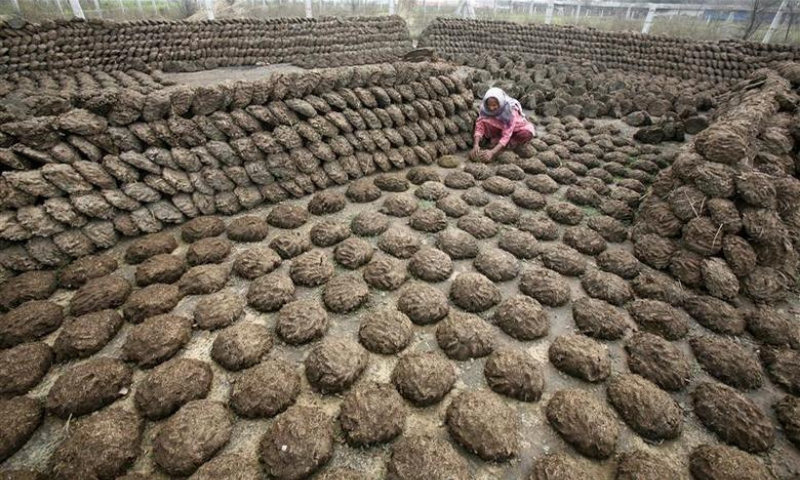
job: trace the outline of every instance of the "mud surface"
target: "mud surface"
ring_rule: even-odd
[[[273,65],[230,67],[192,72],[164,73],[166,80],[180,84],[195,86],[202,86],[211,85],[230,80],[230,78],[235,78],[239,80],[258,80],[275,73],[290,72],[302,72],[304,69],[287,64],[275,64]]]
[[[790,308],[745,316],[747,302],[733,301],[741,314],[736,351],[698,363],[689,340],[719,334],[702,325],[701,307],[687,314],[676,299],[687,293],[635,261],[632,244],[618,241],[621,225],[593,207],[570,204],[565,190],[589,176],[570,177],[550,166],[537,175],[509,167],[525,161],[510,154],[489,165],[474,164],[457,155],[455,169],[429,165],[424,172],[393,172],[368,197],[353,201],[353,184],[330,189],[348,199],[343,208],[307,208],[312,197],[282,202],[280,219],[269,205],[221,219],[228,233],[215,222],[166,230],[158,240],[123,241],[108,253],[116,282],[96,281],[90,272],[72,272],[53,293],[52,278],[6,303],[50,301],[64,312],[30,309],[34,323],[23,323],[14,312],[4,314],[4,349],[37,340],[54,348],[53,358],[43,346],[2,353],[0,367],[22,354],[31,361],[25,369],[2,367],[2,394],[27,394],[50,409],[29,440],[0,465],[0,469],[34,469],[49,475],[48,464],[73,473],[92,424],[102,425],[119,450],[101,467],[115,475],[131,462],[129,472],[165,479],[198,471],[211,478],[233,460],[285,476],[350,468],[369,478],[450,478],[503,479],[527,478],[536,466],[537,478],[631,478],[650,463],[689,479],[691,467],[710,478],[720,462],[700,445],[724,445],[723,437],[761,452],[739,460],[755,471],[765,468],[783,480],[800,474],[800,453],[783,432],[773,407],[791,390],[791,355],[777,351],[769,372],[758,358],[759,340],[743,331],[746,318],[748,330],[781,350],[798,346],[779,332],[791,330]],[[748,382],[746,391],[727,388],[693,398],[698,385],[720,379],[736,385],[728,376],[744,369],[760,369],[761,387]],[[582,449],[603,460],[584,458],[569,442],[581,442],[594,408],[603,408],[602,426],[611,432]],[[704,414],[704,423],[693,412],[698,402],[706,409],[731,401],[730,390],[747,399],[748,417],[733,421],[724,410]],[[651,382],[644,391],[633,381],[618,388],[615,405],[608,399],[607,382],[633,371]],[[237,236],[229,226],[241,217],[260,218],[257,234]],[[743,437],[726,429],[745,428],[749,421],[775,433],[768,439]],[[665,396],[675,401],[666,434],[652,417],[659,402],[672,406]],[[83,392],[80,378],[102,365],[105,383]],[[778,411],[797,441],[795,409],[787,399]],[[437,208],[442,196],[465,200],[442,210],[446,215],[414,213]],[[604,201],[626,179],[616,176],[595,193]],[[308,458],[292,464],[279,451],[287,443]],[[197,371],[189,392],[175,386],[183,371]],[[137,416],[115,426],[105,424],[118,408]],[[552,401],[558,391],[580,392],[579,402]],[[652,443],[628,427],[626,420],[651,436],[676,438]],[[555,340],[584,332],[588,337],[551,348]],[[650,332],[648,343],[630,343],[636,330]],[[589,406],[582,424],[568,411]],[[158,254],[176,257],[159,265],[147,259]],[[108,309],[121,309],[125,322],[108,317]],[[480,392],[455,406],[453,400],[468,392]],[[568,472],[561,477],[544,477],[546,469]],[[481,429],[493,418],[499,419],[489,435]],[[714,364],[741,358],[747,365]],[[504,463],[484,462],[469,450]],[[672,349],[666,357],[659,343],[667,342]],[[193,437],[206,436],[194,451]],[[428,358],[398,359],[427,352]],[[630,454],[619,468],[618,454]],[[98,338],[80,340],[83,331]],[[134,450],[141,429],[140,450]]]

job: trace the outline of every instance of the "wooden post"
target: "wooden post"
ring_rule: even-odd
[[[157,0],[151,0],[151,4],[153,8],[155,14],[158,15],[159,13],[158,7],[156,1]]]
[[[630,6],[628,6],[626,14],[626,20],[630,20],[631,19],[632,7]]]
[[[313,0],[305,0],[305,17],[308,18],[313,18],[312,1]]]
[[[389,8],[389,15],[395,15],[395,1],[393,0],[389,0],[388,4]]]
[[[492,14],[493,18],[495,18],[497,13],[498,4],[498,0],[493,0],[493,7]]]
[[[535,12],[535,4],[533,0],[530,0],[529,11],[529,16],[533,16]]]
[[[142,17],[145,17],[144,12],[142,4],[142,0],[136,0],[138,9]]]
[[[15,12],[20,13],[21,11],[19,5],[18,0],[12,0],[12,2]]]
[[[576,21],[579,20],[581,9],[581,4],[577,4],[577,5],[575,8],[574,16]]]
[[[656,6],[651,4],[648,10],[648,12],[643,25],[641,33],[644,34],[648,34],[652,26],[656,13]]]
[[[94,0],[95,11],[97,12],[98,16],[102,17],[102,12],[99,0]]]
[[[545,14],[545,24],[551,24],[552,22],[553,13],[554,7],[554,0],[549,0]]]
[[[464,18],[468,18],[475,19],[476,15],[475,10],[473,4],[473,0],[460,0],[455,10],[454,14],[459,17]],[[441,0],[437,3],[439,10],[441,7]]]
[[[761,42],[765,44],[770,42],[772,36],[780,23],[784,8],[786,7],[787,0],[783,0],[780,5],[777,12],[773,18],[769,28]]]
[[[72,10],[73,16],[77,18],[84,19],[86,18],[82,8],[79,2],[79,0],[69,0],[70,6]]]
[[[122,14],[126,13],[125,12],[125,8],[123,0],[118,0],[118,2],[119,8]]]

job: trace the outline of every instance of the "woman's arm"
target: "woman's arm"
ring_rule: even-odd
[[[528,122],[522,114],[522,112],[516,108],[513,108],[510,122],[504,125],[498,145],[503,146],[500,148],[505,148],[509,143],[517,128],[524,124],[528,124]]]
[[[484,136],[485,132],[485,127],[483,118],[478,118],[475,127],[473,137],[476,147]]]
[[[503,125],[501,136],[498,142],[495,147],[487,152],[486,153],[487,160],[491,160],[503,149],[508,145],[513,134],[515,129],[515,125],[518,118],[517,112],[515,110],[511,120],[507,125]]]
[[[515,124],[517,119],[517,115],[514,115],[511,122],[504,126],[501,137],[496,148],[505,148],[508,144],[514,132],[515,128]]]
[[[485,133],[485,128],[483,119],[478,118],[476,122],[474,131],[473,136],[473,147],[471,153],[476,159],[480,151],[480,143]]]

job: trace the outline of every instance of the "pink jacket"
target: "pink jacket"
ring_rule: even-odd
[[[535,128],[518,110],[514,109],[512,121],[507,124],[505,124],[497,118],[491,117],[479,117],[476,122],[474,137],[481,138],[491,138],[489,139],[499,138],[499,144],[503,147],[507,146],[513,134],[522,131],[527,131],[535,136]]]

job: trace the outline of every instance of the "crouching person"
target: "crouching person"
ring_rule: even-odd
[[[529,142],[535,135],[535,128],[524,116],[520,102],[509,96],[502,90],[498,88],[492,88],[484,95],[474,132],[474,145],[470,155],[472,159],[487,162],[492,161],[504,148],[515,149]],[[481,142],[485,142],[486,149],[481,149]]]

